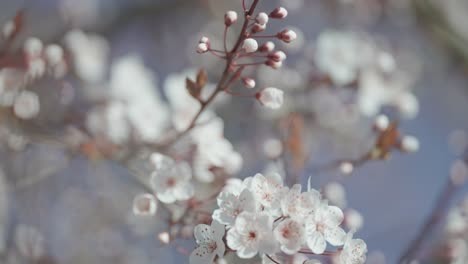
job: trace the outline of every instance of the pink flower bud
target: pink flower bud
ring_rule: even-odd
[[[258,33],[264,31],[266,29],[266,25],[262,25],[257,23],[255,23],[252,28],[251,31],[251,32],[255,34],[256,33]]]
[[[228,27],[232,25],[237,22],[238,17],[237,13],[234,11],[227,11],[225,15],[225,25]]]
[[[277,109],[281,107],[283,103],[284,99],[283,100],[284,93],[283,91],[276,88],[270,87],[264,89],[260,92],[256,94],[256,99],[264,106],[268,108],[275,109]]]
[[[289,29],[285,29],[277,34],[278,39],[279,39],[286,43],[289,43],[293,41],[297,38],[297,35],[295,31]]]
[[[266,25],[268,22],[269,18],[267,14],[263,12],[262,12],[258,14],[256,18],[256,22],[261,25]]]
[[[276,51],[272,53],[267,56],[272,60],[276,62],[281,62],[285,60],[286,58],[286,54],[282,51]]]
[[[245,87],[251,89],[255,88],[256,83],[254,79],[250,78],[243,78],[242,80]]]
[[[269,16],[272,18],[277,19],[282,19],[286,17],[287,17],[288,13],[286,9],[282,7],[279,7],[277,8],[271,12]]]
[[[244,40],[242,48],[248,53],[252,53],[258,50],[258,44],[256,40],[251,38],[248,38]]]
[[[197,53],[206,53],[208,51],[208,47],[207,43],[199,43],[197,47]]]
[[[273,42],[269,41],[265,43],[260,46],[259,51],[262,52],[272,52],[274,50],[275,46],[275,44]]]

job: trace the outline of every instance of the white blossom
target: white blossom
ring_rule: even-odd
[[[298,252],[305,241],[305,230],[304,225],[300,222],[293,219],[286,219],[278,224],[275,229],[274,232],[275,239],[280,243],[280,247],[283,252],[290,255],[294,254]]]
[[[152,194],[144,193],[146,194],[140,194],[136,196],[135,197],[133,201],[133,213],[136,215],[146,216],[150,216],[155,215],[157,208],[157,202],[155,198]]]
[[[271,177],[266,177],[258,173],[252,179],[248,188],[251,190],[256,200],[260,204],[265,208],[270,209],[275,209],[280,208],[282,199],[286,191],[285,187],[282,184],[280,175],[274,175],[275,178]]]
[[[235,225],[228,231],[226,240],[228,247],[236,251],[237,256],[241,258],[251,258],[258,254],[258,253],[263,254],[263,253],[270,254],[275,252],[277,245],[274,238],[272,229],[273,219],[268,214],[263,212],[257,213],[243,212],[236,218]]]
[[[225,190],[220,193],[217,198],[217,203],[219,208],[214,211],[212,218],[217,221],[229,227],[233,226],[238,215],[244,212],[255,212],[256,208],[254,197],[249,189],[244,189],[240,194],[236,194]]]
[[[261,104],[265,106],[266,107],[273,109],[277,109],[281,107],[283,103],[284,99],[283,98],[284,92],[276,88],[270,87],[264,89],[259,93],[257,97]]]
[[[223,239],[225,232],[225,226],[216,221],[212,221],[211,226],[206,225],[202,224],[197,225],[194,229],[194,235],[198,246],[191,254],[189,260],[189,264],[201,264],[212,263],[216,255],[220,258],[224,257],[225,249],[225,245]]]
[[[365,263],[366,259],[367,247],[366,243],[361,239],[353,239],[353,232],[349,232],[346,236],[346,239],[342,250],[339,257],[342,264],[361,264]]]
[[[192,177],[190,168],[188,164],[183,162],[177,163],[169,157],[162,156],[156,167],[156,169],[151,176],[151,182],[157,198],[164,203],[172,203],[176,201],[186,200],[192,197],[194,192],[194,188],[190,181]],[[153,157],[159,154],[154,154]]]
[[[329,206],[325,201],[316,208],[316,211],[306,221],[307,245],[315,254],[321,254],[325,251],[327,242],[334,246],[338,246],[343,245],[346,234],[343,229],[339,226],[342,222],[344,218],[343,213],[340,208],[333,206]]]
[[[36,93],[32,92],[33,91],[24,90],[15,98],[14,103],[13,109],[16,116],[22,119],[30,119],[38,115],[40,108],[39,98]]]
[[[312,189],[306,192],[301,193],[301,186],[297,184],[293,186],[281,200],[280,203],[283,215],[288,216],[294,219],[300,219],[303,221],[314,213],[316,209],[320,202],[320,194],[317,190]]]

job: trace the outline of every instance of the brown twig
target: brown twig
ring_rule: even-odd
[[[410,263],[418,253],[421,248],[426,240],[440,221],[456,190],[458,186],[454,184],[450,178],[449,178],[444,188],[440,194],[430,214],[426,220],[424,224],[415,237],[411,242],[404,253],[400,257],[398,263],[404,264],[405,263]]]

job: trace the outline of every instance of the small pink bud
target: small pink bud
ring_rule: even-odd
[[[274,69],[278,69],[278,68],[282,67],[282,63],[283,65],[282,61],[278,61],[268,60],[268,61],[264,63],[268,66],[269,66]]]
[[[201,53],[199,54],[206,53],[208,51],[208,47],[207,43],[199,43],[197,47],[197,53]]]
[[[258,50],[258,43],[255,39],[249,38],[248,38],[244,40],[242,48],[248,53],[252,53]]]
[[[243,78],[242,80],[245,87],[251,89],[255,88],[256,83],[254,79],[250,78]]]
[[[272,60],[276,62],[281,62],[285,60],[286,58],[286,54],[282,51],[276,51],[272,53],[268,56],[271,60]]]
[[[263,12],[262,12],[258,14],[256,18],[256,22],[261,25],[266,25],[268,22],[269,18],[267,14]]]
[[[289,43],[293,41],[297,38],[297,35],[295,31],[289,29],[285,29],[277,34],[278,39],[279,39],[286,43]]]
[[[274,50],[275,46],[275,44],[273,42],[269,41],[265,43],[260,46],[259,51],[262,52],[272,52]]]
[[[232,25],[237,22],[238,17],[237,13],[234,11],[227,11],[225,15],[225,25],[228,27]]]
[[[269,16],[272,18],[277,19],[282,19],[288,16],[288,12],[285,8],[281,7],[279,7],[277,8],[271,12]]]
[[[256,33],[258,33],[264,31],[266,29],[266,25],[262,25],[257,23],[255,23],[252,28],[251,31],[251,32],[255,34]]]

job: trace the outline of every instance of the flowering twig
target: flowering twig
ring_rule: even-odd
[[[221,78],[217,85],[215,90],[206,100],[200,101],[201,107],[192,119],[187,128],[177,134],[170,140],[163,145],[168,146],[173,144],[193,129],[196,125],[198,119],[208,106],[216,97],[221,91],[227,90],[232,82],[228,81],[230,74],[232,70],[233,62],[236,57],[236,55],[240,48],[242,43],[246,38],[246,30],[249,23],[249,19],[253,14],[259,0],[254,0],[249,10],[245,13],[244,18],[244,22],[241,30],[237,40],[232,50],[228,52],[227,45],[225,45],[226,55],[226,64]],[[226,26],[225,33],[227,30]]]

